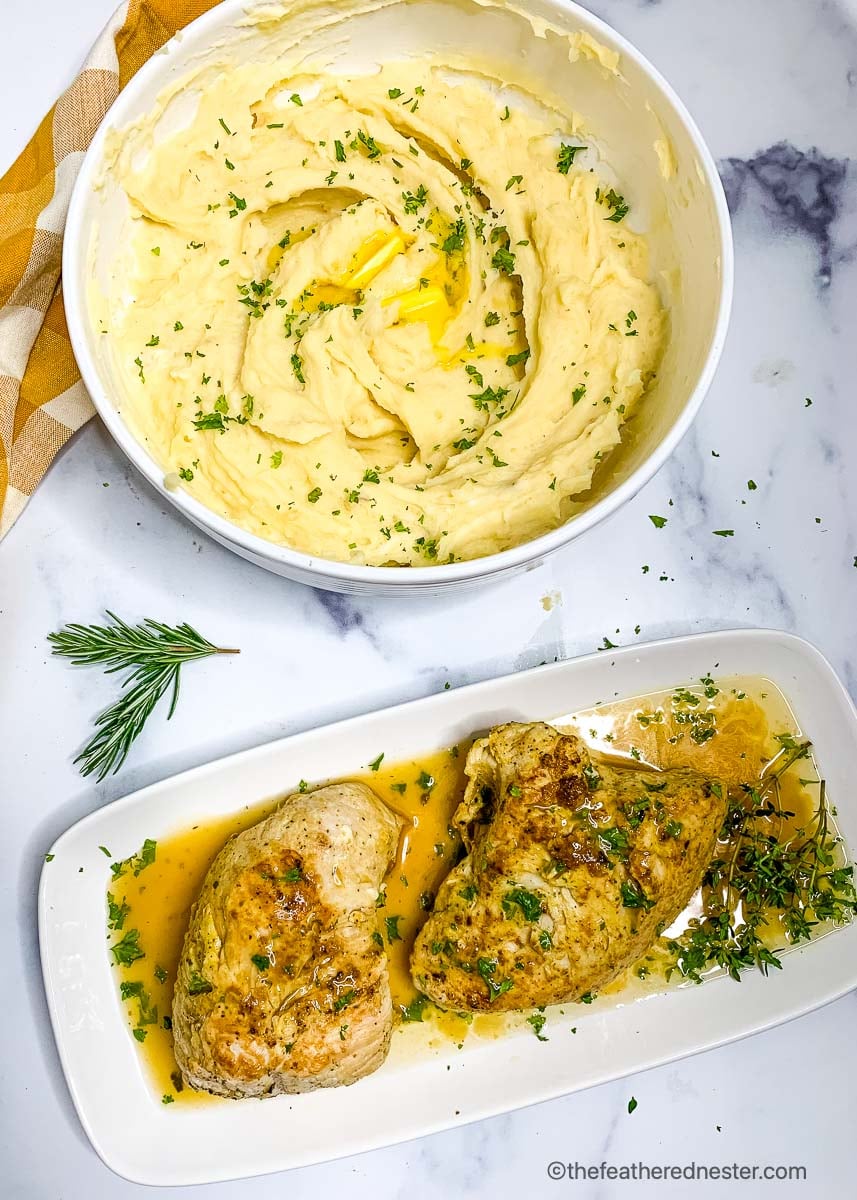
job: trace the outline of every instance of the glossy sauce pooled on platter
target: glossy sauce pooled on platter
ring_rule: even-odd
[[[802,932],[795,903],[764,911],[742,951],[746,961],[736,960],[732,948],[714,944],[705,921],[725,895],[736,926],[742,922],[741,897],[731,880],[742,835],[744,859],[757,845],[796,846],[817,828],[820,785],[812,758],[785,698],[770,681],[759,678],[704,679],[692,685],[607,703],[555,719],[556,726],[579,735],[599,758],[660,769],[689,766],[726,783],[732,813],[749,803],[757,822],[740,835],[735,819],[727,819],[709,876],[684,911],[641,959],[604,990],[624,1000],[673,984],[751,965],[776,966],[769,949],[785,947]],[[110,943],[127,949],[112,956],[133,1033],[164,1103],[213,1099],[182,1087],[173,1053],[170,1016],[172,992],[190,910],[210,864],[227,840],[269,814],[281,797],[145,845],[138,856],[115,866],[108,897]],[[442,1012],[417,994],[408,963],[414,940],[429,912],[438,886],[460,855],[462,845],[450,822],[467,784],[463,769],[472,739],[408,762],[395,762],[393,746],[358,777],[405,820],[396,860],[387,876],[377,909],[378,931],[388,955],[393,1003],[398,1023],[409,1027],[420,1021],[430,1041],[462,1044],[468,1033],[491,1037],[527,1022],[541,1039],[546,1018],[541,1014],[460,1015]],[[832,847],[837,834],[830,808],[821,804],[826,844]],[[821,917],[813,935],[825,932],[842,908]],[[565,1005],[558,1014],[581,1013],[577,1006]],[[759,872],[771,869],[760,859]],[[844,869],[842,850],[834,850]]]

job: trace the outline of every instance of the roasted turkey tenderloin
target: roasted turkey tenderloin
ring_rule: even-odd
[[[378,889],[396,851],[400,821],[367,786],[347,782],[288,797],[272,815],[231,839],[212,863],[192,912],[179,967],[172,1014],[176,1061],[190,1086],[230,1097],[260,1096],[348,1084],[375,1070],[387,1057],[392,1027],[392,1008],[386,956],[373,934]]]
[[[465,767],[470,783],[453,819],[468,852],[440,886],[433,911],[416,940],[411,962],[415,986],[443,1008],[472,1011],[526,1008],[575,1000],[601,988],[643,953],[685,907],[709,863],[725,814],[725,787],[687,768],[659,772],[594,763],[580,739],[548,725],[511,723],[497,727],[472,747]]]

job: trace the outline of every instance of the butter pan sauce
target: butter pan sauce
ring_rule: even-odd
[[[770,681],[758,677],[706,678],[691,685],[601,704],[557,719],[553,724],[577,733],[594,754],[616,762],[662,769],[688,766],[724,780],[731,794],[748,793],[773,771],[786,766],[777,783],[779,808],[791,815],[778,819],[780,841],[811,825],[821,787],[813,759],[806,754],[795,758],[801,732],[784,696]],[[539,1037],[549,1036],[557,1024],[574,1028],[589,1006],[567,1005],[542,1013],[468,1016],[442,1012],[419,997],[410,978],[409,961],[412,944],[431,907],[435,890],[459,855],[460,843],[450,821],[465,787],[464,764],[471,739],[410,761],[389,763],[387,750],[359,777],[406,820],[397,855],[379,899],[377,928],[386,948],[398,1027],[392,1054],[394,1060],[428,1049],[463,1047],[466,1040],[498,1036],[528,1023]],[[266,816],[283,797],[244,808],[228,818],[195,826],[158,841],[154,860],[138,872],[127,868],[110,886],[111,905],[126,911],[122,929],[110,933],[111,943],[137,929],[144,956],[116,969],[119,985],[124,988],[131,1033],[137,1038],[146,1069],[165,1103],[218,1103],[214,1098],[182,1088],[174,1060],[169,1022],[172,989],[190,909],[210,864],[227,839]],[[706,898],[701,887],[683,912],[648,952],[595,999],[596,1005],[626,1003],[686,982],[670,946],[705,915]],[[765,946],[780,949],[789,945],[788,933],[781,915],[770,913],[760,933]],[[718,846],[718,857],[726,857],[737,848],[727,836]],[[830,813],[828,836],[836,839],[835,816]],[[827,933],[834,926],[822,922],[812,937]],[[701,975],[723,974],[723,969],[706,967]],[[733,914],[736,924],[742,920],[739,901]]]

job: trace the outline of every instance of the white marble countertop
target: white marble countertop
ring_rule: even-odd
[[[857,697],[857,336],[857,0],[593,0],[592,7],[629,37],[660,67],[689,105],[721,165],[734,215],[737,273],[733,322],[719,374],[695,427],[665,469],[612,521],[529,574],[482,591],[422,602],[359,601],[313,592],[246,565],[184,524],[130,468],[96,422],[69,445],[0,551],[0,788],[6,832],[0,844],[0,960],[4,977],[0,1099],[4,1197],[29,1199],[127,1197],[141,1190],[114,1177],[93,1154],[72,1110],[49,1028],[38,962],[36,888],[45,847],[72,822],[116,796],[212,757],[334,719],[543,661],[593,650],[607,636],[616,643],[734,625],[773,626],[799,632],[820,646]],[[857,1172],[853,1088],[857,1057],[857,994],[815,1014],[747,1041],[581,1094],[388,1150],[289,1174],[174,1193],[214,1198],[312,1197],[346,1191],[353,1197],[549,1197],[571,1190],[592,1200],[627,1195],[625,1182],[552,1182],[546,1172],[550,1160],[804,1164],[809,1178],[793,1192],[811,1198],[845,1193]],[[68,620],[95,620],[106,606],[128,616],[192,621],[209,637],[242,647],[239,659],[192,667],[180,708],[169,726],[154,718],[119,778],[93,788],[78,776],[71,760],[109,687],[96,672],[75,672],[48,657],[44,634]],[[4,169],[77,67],[114,0],[46,1],[8,7],[2,23],[0,169]],[[707,1184],[706,1197],[785,1195],[783,1184]],[[642,1194],[685,1196],[686,1183],[636,1184]],[[654,529],[649,513],[669,515],[667,527]],[[548,613],[540,601],[550,592],[562,598]],[[725,526],[736,530],[728,541],[711,533]]]

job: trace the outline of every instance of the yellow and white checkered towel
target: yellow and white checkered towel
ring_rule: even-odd
[[[60,274],[63,232],[71,192],[84,152],[118,92],[146,60],[179,29],[213,6],[218,0],[126,0],[114,14],[92,50],[79,76],[46,116],[25,150],[0,181],[0,539],[11,527],[61,447],[94,413],[73,358],[65,321]]]

